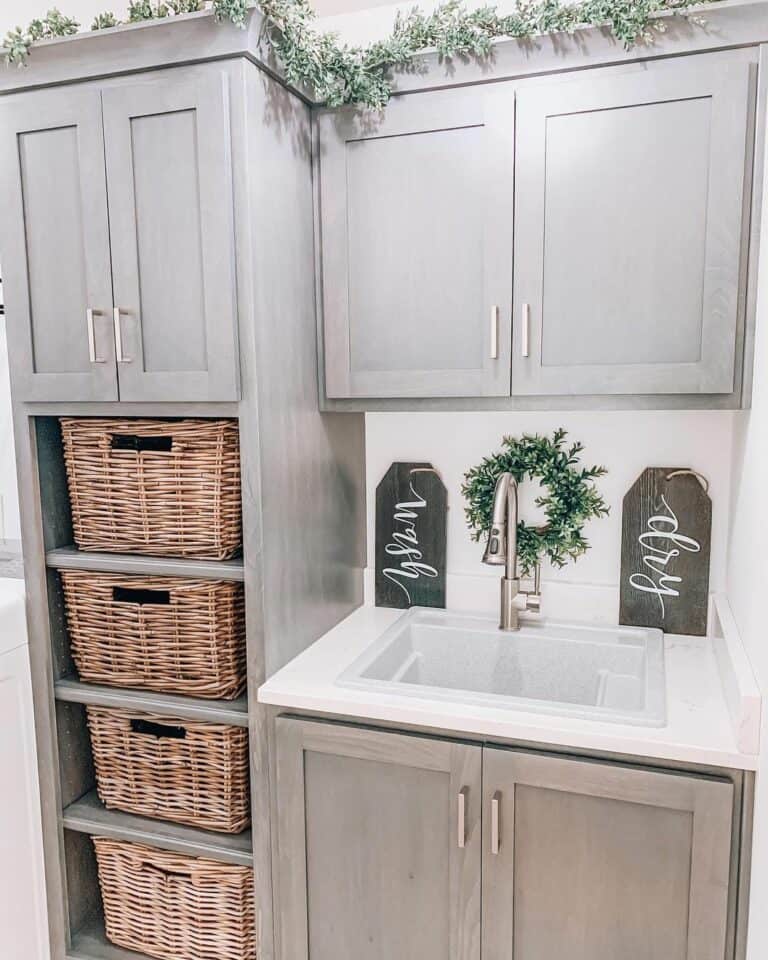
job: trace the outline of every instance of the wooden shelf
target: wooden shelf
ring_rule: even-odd
[[[135,554],[124,554],[80,551],[74,545],[50,550],[46,555],[46,563],[49,568],[60,569],[72,569],[140,575],[167,576],[244,581],[244,567],[242,558],[224,561],[206,560],[193,560],[177,558],[140,556]]]
[[[75,679],[68,678],[57,681],[54,685],[54,693],[57,700],[153,713],[190,720],[206,721],[248,727],[247,697],[244,695],[232,701],[206,699],[176,695],[156,693],[150,691],[118,688],[86,683]]]
[[[102,922],[95,922],[85,927],[72,937],[72,944],[66,954],[66,960],[151,960],[147,955],[127,950],[113,945],[107,940]]]
[[[88,834],[155,846],[190,856],[203,857],[223,862],[247,866],[253,866],[252,839],[250,829],[238,835],[228,835],[107,809],[99,799],[95,789],[63,810],[62,822],[65,829]]]

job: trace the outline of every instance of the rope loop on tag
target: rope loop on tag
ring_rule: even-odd
[[[671,472],[665,477],[665,481],[668,481],[676,477],[689,475],[697,478],[703,488],[704,492],[708,494],[709,486],[709,480],[700,473],[691,469],[682,469]]]

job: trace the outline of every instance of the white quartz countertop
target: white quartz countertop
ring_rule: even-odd
[[[734,677],[724,640],[670,635],[665,636],[667,723],[663,728],[654,728],[595,721],[387,693],[336,685],[336,678],[404,612],[363,605],[271,677],[258,691],[259,702],[288,709],[366,720],[374,720],[480,737],[488,736],[507,740],[749,770],[755,770],[758,763],[756,730],[759,726],[759,700],[751,689],[748,670],[746,684],[748,696],[734,695]]]

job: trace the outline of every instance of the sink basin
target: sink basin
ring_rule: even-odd
[[[663,635],[659,630],[616,626],[606,627],[540,620],[523,623],[519,632],[500,632],[497,621],[440,610],[414,607],[405,613],[338,677],[337,683],[387,693],[637,725],[665,726],[666,718]]]

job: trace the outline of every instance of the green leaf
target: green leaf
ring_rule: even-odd
[[[461,491],[467,502],[465,515],[475,541],[479,541],[490,529],[496,481],[501,473],[510,472],[519,483],[531,478],[539,479],[545,489],[536,500],[537,505],[545,511],[546,525],[540,528],[530,527],[521,519],[518,524],[518,559],[523,576],[529,574],[537,562],[547,558],[554,566],[561,567],[585,553],[589,545],[583,534],[583,527],[588,520],[608,515],[609,508],[592,481],[608,472],[604,466],[578,467],[578,455],[583,449],[581,442],[564,449],[566,431],[560,427],[550,437],[524,434],[520,439],[509,436],[503,437],[501,451],[483,459],[479,464],[465,473]]]

